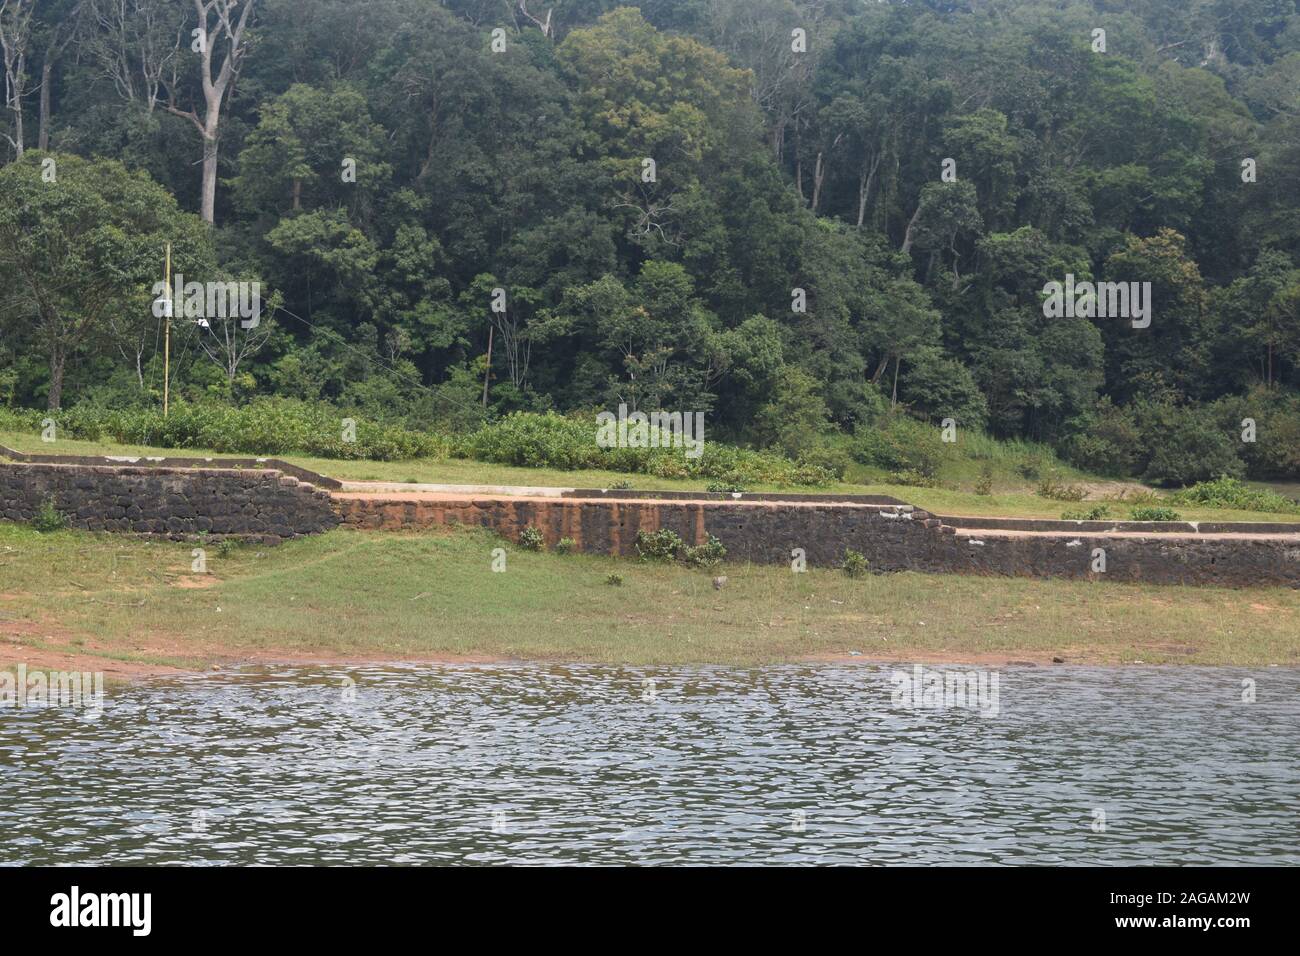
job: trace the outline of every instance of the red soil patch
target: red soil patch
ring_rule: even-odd
[[[128,679],[165,674],[184,673],[180,669],[159,664],[116,659],[99,653],[103,649],[93,642],[74,644],[72,635],[64,629],[39,622],[14,620],[0,618],[0,670],[16,670],[18,664],[25,664],[29,670],[80,671],[101,671],[109,678]],[[32,642],[39,642],[43,647],[32,646]]]
[[[219,579],[210,574],[197,574],[180,577],[172,582],[172,586],[184,589],[202,589],[212,587],[219,583]]]
[[[37,621],[0,618],[0,670],[13,670],[22,662],[29,670],[102,671],[106,677],[131,680],[143,677],[192,673],[201,669],[263,664],[326,665],[357,665],[381,663],[450,663],[483,664],[504,662],[509,658],[486,655],[436,654],[408,656],[387,654],[382,656],[332,655],[315,651],[308,652],[284,648],[233,649],[220,643],[171,634],[153,633],[132,635],[128,643],[115,642],[107,643],[91,637],[79,638],[64,628]],[[142,657],[200,662],[189,668],[145,661],[122,660],[108,655],[110,650],[117,652],[125,650]]]

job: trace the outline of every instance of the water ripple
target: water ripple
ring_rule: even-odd
[[[992,719],[963,708],[906,711],[891,704],[890,668],[865,665],[753,668],[552,665],[287,667],[143,682],[113,693],[99,721],[50,710],[0,710],[0,864],[549,864],[1125,864],[1300,863],[1300,670],[1214,668],[1005,668],[1000,673],[1000,713]],[[1241,702],[1242,678],[1255,679],[1257,700]]]

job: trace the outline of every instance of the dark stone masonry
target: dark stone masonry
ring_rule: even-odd
[[[1238,534],[1099,533],[1092,531],[961,530],[924,511],[907,506],[865,504],[585,499],[374,495],[344,492],[334,496],[344,524],[363,529],[401,530],[455,524],[488,528],[514,541],[530,525],[542,531],[548,548],[567,536],[582,551],[635,557],[637,532],[671,528],[688,544],[702,544],[711,533],[726,546],[728,560],[789,564],[793,548],[803,548],[809,567],[837,567],[848,547],[863,553],[873,570],[1044,577],[1182,584],[1300,587],[1300,525],[1289,534]],[[1105,551],[1105,572],[1092,571],[1097,547]]]
[[[272,544],[284,539],[329,530],[340,523],[328,493],[277,470],[201,469],[34,463],[0,463],[0,518],[28,522],[47,498],[64,514],[70,527],[94,531],[128,532],[186,538],[202,533],[217,537],[238,537]]]
[[[1182,584],[1300,587],[1300,524],[1186,524],[1173,528],[1135,522],[1110,523],[940,517],[887,498],[849,500],[809,496],[791,500],[658,497],[589,492],[553,497],[323,490],[273,468],[191,468],[28,461],[0,464],[0,518],[28,522],[48,498],[74,528],[188,538],[200,534],[275,542],[344,525],[363,530],[414,530],[454,525],[486,528],[514,541],[529,526],[540,529],[548,547],[570,537],[579,551],[635,557],[637,532],[671,528],[688,544],[701,544],[714,534],[728,550],[728,560],[778,564],[791,562],[793,549],[802,549],[809,567],[837,567],[849,547],[864,554],[873,570],[1044,577]],[[1099,548],[1104,553],[1105,571],[1095,571]]]

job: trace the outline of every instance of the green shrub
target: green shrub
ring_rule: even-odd
[[[1130,520],[1137,521],[1181,521],[1181,515],[1168,507],[1134,507],[1130,513]]]
[[[1245,461],[1248,477],[1255,479],[1300,479],[1300,392],[1259,385],[1244,396],[1227,396],[1209,406],[1217,427],[1233,441],[1238,454]],[[1248,418],[1255,422],[1254,441],[1244,441],[1242,421]]]
[[[1212,480],[1201,482],[1173,493],[1169,498],[1180,503],[1212,507],[1287,514],[1300,514],[1300,504],[1276,492],[1266,489],[1251,488],[1238,479],[1224,476]]]
[[[639,556],[646,561],[670,561],[674,560],[683,546],[682,540],[678,534],[670,529],[660,529],[654,532],[638,531],[635,546]]]
[[[1112,477],[1128,477],[1138,472],[1143,461],[1144,445],[1142,436],[1132,409],[1115,407],[1107,397],[1099,402],[1096,411],[1071,424],[1079,430],[1065,442],[1065,453],[1071,464],[1091,472]]]
[[[17,409],[0,407],[0,428],[23,432],[30,432],[39,430],[41,420],[48,414],[32,409]]]
[[[1014,466],[1018,475],[1028,480],[1038,480],[1042,474],[1044,465],[1042,456],[1035,454],[1029,454],[1017,460]]]
[[[571,537],[564,537],[559,540],[553,548],[553,552],[560,555],[566,555],[572,553],[576,547],[576,542]]]
[[[679,448],[603,448],[596,444],[597,425],[594,417],[567,417],[552,413],[515,412],[496,422],[485,425],[456,443],[454,452],[457,456],[483,461],[529,467],[547,467],[565,470],[597,468],[669,478],[710,479],[734,485],[765,483],[781,485],[825,485],[835,481],[834,473],[810,461],[795,462],[778,454],[744,449],[711,441],[705,442],[700,455],[689,459]]]
[[[106,429],[105,419],[110,413],[93,405],[83,404],[54,414],[56,422],[56,436],[60,438],[94,442],[100,441]]]
[[[806,450],[800,455],[798,461],[801,466],[809,466],[821,469],[828,475],[837,480],[842,480],[852,462],[850,454],[844,449],[826,444],[822,444]]]
[[[705,544],[697,546],[686,545],[677,533],[669,529],[660,529],[654,532],[638,531],[635,548],[643,561],[670,562],[679,558],[688,566],[703,568],[715,567],[725,558],[726,550],[719,539],[709,534]]]
[[[1087,490],[1077,485],[1063,483],[1054,471],[1042,479],[1036,491],[1038,496],[1061,501],[1083,501]]]
[[[978,480],[976,482],[974,488],[976,495],[987,496],[992,494],[993,484],[993,471],[991,465],[985,464],[981,469]]]
[[[441,436],[380,423],[323,403],[280,398],[259,398],[243,406],[175,401],[165,419],[160,408],[146,407],[108,409],[85,403],[53,414],[59,436],[94,441],[106,437],[118,443],[180,449],[209,449],[219,453],[267,456],[299,453],[334,459],[369,459],[386,461],[447,456],[450,444]],[[352,418],[356,424],[356,441],[343,441],[343,418]]]
[[[30,523],[34,530],[41,533],[53,532],[63,529],[67,524],[66,516],[58,510],[52,498],[46,497],[31,519]]]
[[[1187,485],[1225,475],[1237,478],[1245,473],[1245,466],[1237,454],[1239,443],[1235,434],[1225,431],[1208,408],[1196,406],[1176,406],[1170,403],[1149,402],[1139,405],[1136,412],[1146,453],[1142,474],[1144,481],[1162,485]]]
[[[527,467],[545,467],[568,470],[599,466],[602,449],[596,445],[595,421],[586,422],[552,413],[542,414],[517,412],[484,426],[466,437],[461,446],[463,455],[480,461]]]
[[[835,480],[830,473],[815,465],[797,463],[779,455],[707,441],[699,458],[688,459],[669,449],[653,450],[660,463],[671,456],[684,465],[686,475],[695,478],[713,479],[734,485],[747,486],[762,484],[825,485]]]
[[[156,407],[106,408],[86,403],[53,414],[59,436],[176,449],[212,450],[220,454],[270,456],[300,453],[324,458],[389,461],[451,456],[501,464],[568,470],[598,468],[663,477],[710,480],[741,487],[763,484],[822,487],[836,481],[834,453],[795,461],[777,454],[706,441],[698,457],[688,459],[679,448],[599,448],[594,417],[567,417],[552,413],[517,412],[456,438],[381,422],[319,402],[267,397],[237,407],[216,402],[175,402],[166,419]],[[45,412],[4,410],[0,424],[23,431],[37,431]],[[356,441],[343,441],[343,417],[356,422]],[[630,483],[616,483],[613,487],[630,487]]]
[[[820,466],[806,463],[801,463],[794,468],[787,480],[779,483],[813,487],[824,487],[832,484],[835,480],[834,475]]]
[[[907,469],[900,471],[893,472],[888,475],[888,481],[894,484],[914,487],[929,488],[938,487],[939,481],[934,477],[913,469]]]
[[[688,566],[703,568],[713,568],[720,564],[726,556],[726,550],[719,539],[709,533],[705,544],[697,546],[684,546],[682,550],[683,559]]]
[[[1284,440],[1289,428],[1287,414],[1278,415],[1271,442],[1240,443],[1240,422],[1254,407],[1267,416],[1275,406],[1286,405],[1275,397],[1262,397],[1253,393],[1250,400],[1237,397],[1226,398],[1213,405],[1179,405],[1166,399],[1142,399],[1122,408],[1113,405],[1107,398],[1100,401],[1096,411],[1071,423],[1077,432],[1064,443],[1070,461],[1079,467],[1110,476],[1140,475],[1144,480],[1165,485],[1187,484],[1225,474],[1235,477],[1244,473],[1243,456],[1254,467],[1261,466],[1262,458],[1280,451],[1283,459],[1295,445]],[[1300,417],[1293,433],[1300,438]]]
[[[1110,510],[1108,506],[1104,505],[1099,505],[1090,509],[1070,510],[1063,512],[1061,516],[1062,520],[1100,521],[1110,518]]]
[[[527,526],[520,534],[518,543],[521,548],[532,551],[541,551],[544,547],[544,535],[540,530],[533,526]]]
[[[852,549],[846,549],[844,559],[840,568],[851,578],[863,577],[868,571],[869,563],[863,554]]]
[[[801,456],[817,443],[819,434],[827,429],[829,413],[823,394],[822,384],[813,375],[795,365],[786,364],[780,367],[772,377],[766,390],[768,400],[757,409],[752,421],[753,436],[763,445],[793,456]]]
[[[915,472],[933,478],[949,455],[948,449],[941,440],[939,430],[905,415],[889,415],[870,426],[860,426],[855,433],[852,447],[852,457],[860,463],[892,472]]]
[[[741,485],[734,483],[722,481],[711,481],[706,485],[706,490],[711,493],[743,493],[747,490]]]
[[[607,585],[614,586],[620,586],[624,583],[624,579],[622,575],[616,572],[609,572],[604,579]]]

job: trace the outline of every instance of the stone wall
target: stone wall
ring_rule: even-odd
[[[793,549],[802,548],[811,567],[838,567],[848,547],[865,554],[872,569],[1242,586],[1283,585],[1300,588],[1300,525],[1200,525],[1176,530],[1094,522],[1040,522],[1018,519],[989,519],[985,528],[970,519],[941,518],[901,503],[823,500],[745,500],[584,497],[522,497],[416,493],[327,492],[273,469],[181,468],[24,462],[0,465],[0,519],[29,521],[49,498],[75,528],[189,537],[198,534],[252,538],[268,542],[329,530],[341,523],[360,529],[417,529],[456,524],[487,528],[515,541],[529,525],[541,529],[548,547],[567,537],[582,551],[635,557],[638,532],[672,529],[688,544],[702,544],[711,533],[723,542],[730,560],[788,564]],[[1093,572],[1094,550],[1105,550],[1106,572]]]
[[[634,556],[637,531],[675,530],[687,544],[700,544],[712,533],[726,546],[729,560],[788,564],[793,548],[804,549],[809,566],[838,567],[847,547],[862,552],[876,571],[911,570],[929,572],[1246,586],[1281,585],[1300,587],[1300,526],[1292,534],[1254,535],[1000,531],[960,531],[929,513],[906,506],[811,503],[687,501],[425,496],[372,497],[362,493],[335,494],[335,504],[345,524],[359,528],[398,530],[457,524],[484,527],[516,541],[522,529],[533,525],[543,532],[548,548],[567,536],[580,551]],[[1106,572],[1093,572],[1094,548],[1105,549]]]
[[[164,535],[180,539],[204,532],[213,536],[256,539],[266,543],[331,529],[339,523],[328,493],[276,470],[204,469],[29,463],[0,463],[0,517],[17,521],[29,521],[47,498],[66,516],[70,527],[96,531],[115,531]]]
[[[1044,534],[1009,536],[960,534],[953,537],[951,547],[918,570],[1046,577],[1084,578],[1169,584],[1205,584],[1235,587],[1280,586],[1300,588],[1300,536],[1276,537],[1147,534],[1139,535],[1088,535]],[[1103,548],[1106,565],[1105,573],[1092,572],[1093,551]]]

